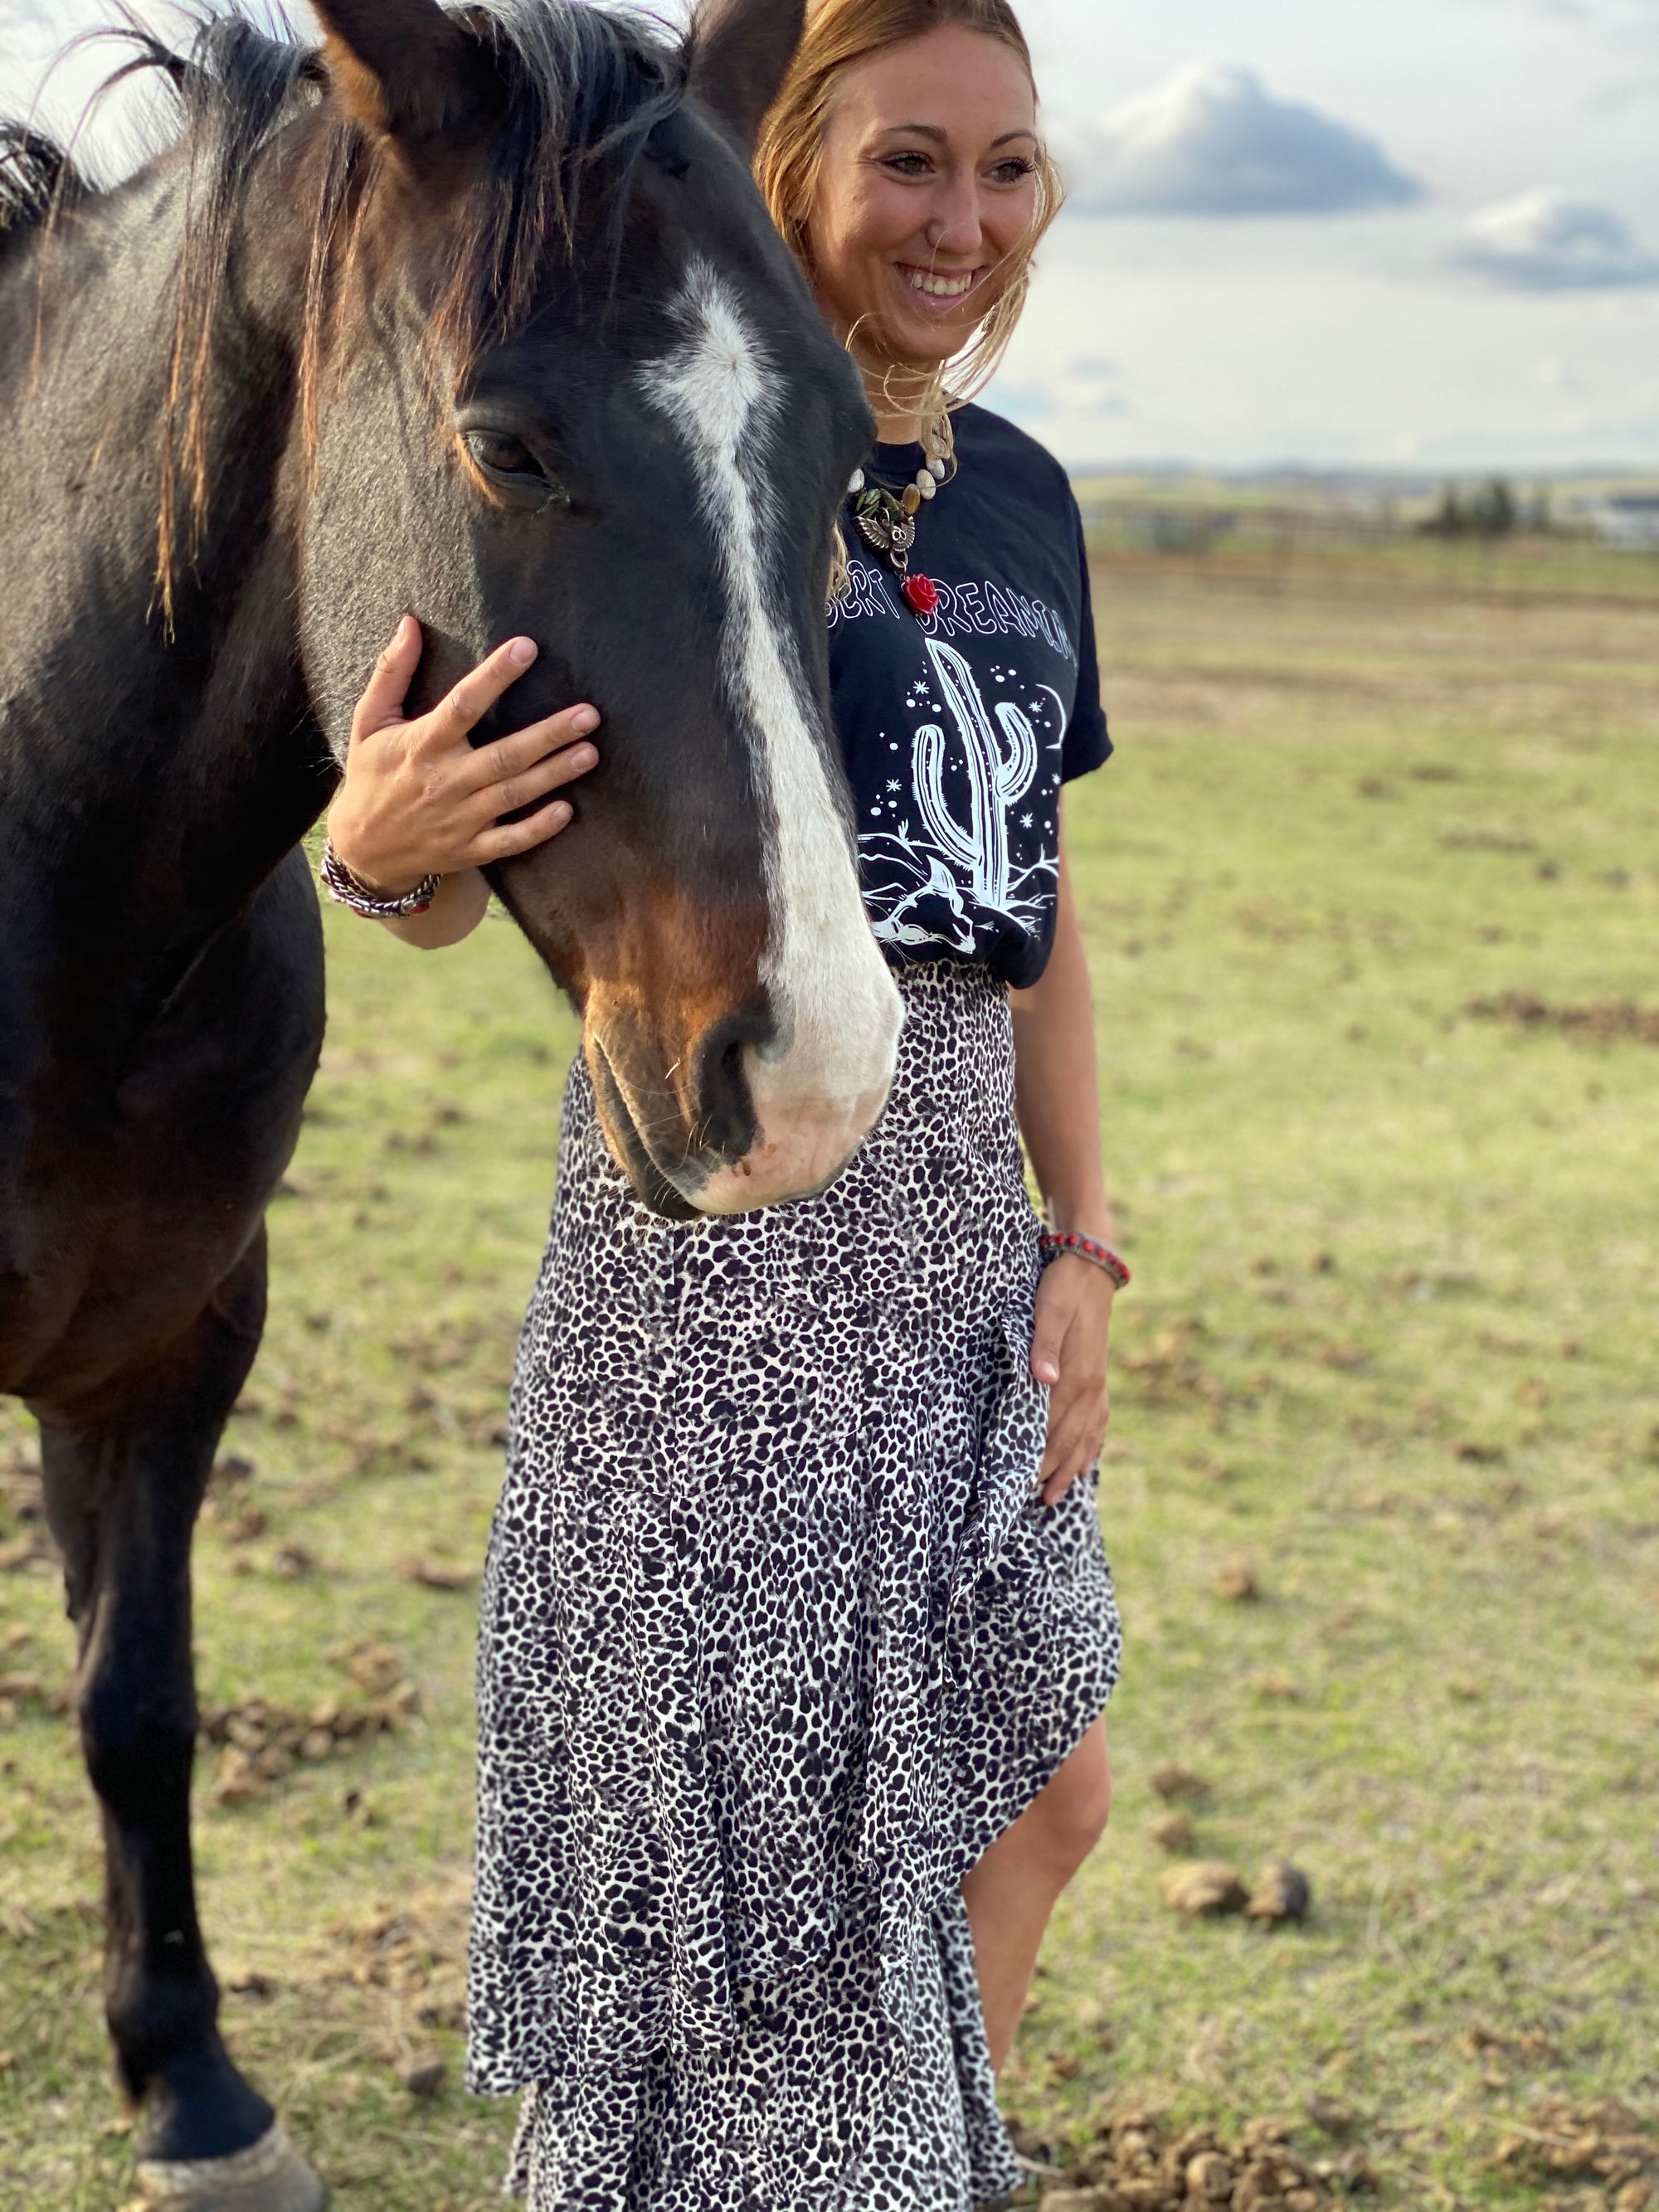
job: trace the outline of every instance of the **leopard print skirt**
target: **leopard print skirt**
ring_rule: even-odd
[[[1121,1638],[1090,1480],[1049,1510],[1034,1492],[1046,1407],[1028,1368],[1039,1252],[1013,1117],[1013,1042],[1006,993],[982,969],[945,963],[901,971],[908,1012],[895,1090],[883,1120],[836,1185],[817,1197],[747,1216],[669,1224],[641,1209],[605,1147],[580,1061],[567,1091],[552,1236],[520,1345],[507,1474],[492,1533],[481,1630],[478,1857],[470,1992],[470,2083],[483,2094],[528,2090],[512,2182],[536,2212],[963,2212],[1012,2188],[1018,2172],[994,2101],[959,1880],[1056,1771],[1110,1696]]]

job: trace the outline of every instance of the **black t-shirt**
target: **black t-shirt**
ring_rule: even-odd
[[[863,891],[876,937],[894,964],[949,958],[982,963],[1015,988],[1035,983],[1049,957],[1056,907],[1060,786],[1102,765],[1112,750],[1100,700],[1094,629],[1080,517],[1063,469],[1041,446],[1006,420],[973,405],[954,416],[959,473],[921,512],[909,569],[937,584],[941,600],[934,614],[920,618],[903,602],[892,566],[866,548],[846,518],[852,589],[830,611],[830,660],[836,724],[854,798]],[[913,481],[925,459],[921,447],[877,447],[870,468],[878,481],[895,488]]]

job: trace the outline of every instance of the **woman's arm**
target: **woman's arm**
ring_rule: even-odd
[[[405,720],[402,709],[422,649],[420,624],[405,616],[379,660],[355,713],[343,781],[329,815],[329,834],[336,855],[360,882],[393,899],[433,874],[443,879],[426,911],[383,923],[402,940],[428,951],[461,941],[482,921],[489,896],[482,866],[532,849],[558,833],[573,817],[569,804],[550,794],[593,767],[599,756],[587,738],[600,720],[592,706],[577,705],[480,749],[470,744],[470,733],[487,711],[534,661],[538,649],[529,639],[512,639],[472,671],[428,714]],[[515,823],[500,817],[527,807],[535,811]]]
[[[1054,942],[1047,969],[1031,989],[1012,993],[1018,1116],[1031,1164],[1057,1231],[1076,1231],[1109,1245],[1115,1235],[1102,1168],[1093,1000],[1079,923],[1062,837]],[[1041,1474],[1044,1501],[1054,1505],[1097,1458],[1110,1414],[1107,1371],[1114,1285],[1110,1277],[1090,1261],[1064,1255],[1046,1265],[1039,1289],[1031,1361],[1034,1377],[1051,1388],[1048,1440]]]

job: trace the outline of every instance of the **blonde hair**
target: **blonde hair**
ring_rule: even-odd
[[[959,27],[988,36],[1016,55],[1030,76],[1032,68],[1029,47],[1009,0],[810,0],[803,37],[785,82],[763,125],[755,155],[755,176],[778,228],[811,277],[806,229],[818,188],[825,138],[840,81],[847,70],[881,52],[944,27]],[[893,382],[905,376],[907,363],[889,363],[886,378],[890,399],[916,410],[962,406],[990,380],[1004,355],[1026,301],[1035,252],[1064,200],[1064,185],[1045,145],[1040,140],[1036,157],[1037,205],[1031,228],[1004,262],[1002,280],[994,305],[962,351],[941,371],[927,371],[925,391],[894,392]]]

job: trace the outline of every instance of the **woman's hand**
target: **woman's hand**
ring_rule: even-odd
[[[1034,1378],[1050,1389],[1047,1444],[1038,1476],[1044,1504],[1057,1505],[1074,1481],[1089,1470],[1098,1458],[1109,1419],[1109,1344],[1115,1285],[1105,1271],[1076,1256],[1063,1254],[1047,1263],[1038,1287],[1031,1364]]]
[[[526,637],[509,641],[474,669],[428,714],[407,720],[401,712],[422,649],[421,625],[405,615],[380,659],[355,714],[343,781],[329,815],[329,832],[336,854],[354,875],[387,897],[401,896],[428,874],[448,876],[526,853],[559,832],[572,818],[566,801],[538,804],[596,765],[599,754],[586,739],[601,719],[592,706],[577,705],[479,749],[469,744],[469,734],[489,709],[535,660],[538,647]],[[499,817],[530,805],[537,810],[524,820],[504,823]]]

